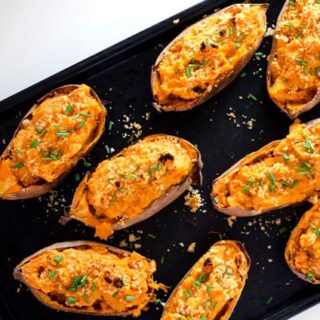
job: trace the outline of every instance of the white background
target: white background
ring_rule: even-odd
[[[130,36],[199,2],[199,0],[137,0],[133,1],[127,0],[0,0],[0,100],[5,98],[61,70]],[[293,320],[314,320],[319,319],[320,305],[319,305],[293,318]]]

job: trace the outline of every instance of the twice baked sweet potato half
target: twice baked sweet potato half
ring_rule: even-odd
[[[285,258],[290,269],[297,275],[304,280],[314,284],[320,284],[320,207],[320,202],[315,205],[303,215],[299,222],[292,232],[287,244],[285,252]]]
[[[0,157],[0,198],[9,200],[30,198],[42,195],[57,185],[76,164],[79,159],[87,154],[96,143],[102,134],[104,129],[106,110],[98,97],[92,89],[86,85],[66,85],[50,92],[40,99],[30,110],[21,121],[15,133],[13,138]]]
[[[173,291],[166,304],[162,315],[161,320],[183,320],[194,319],[227,320],[231,315],[239,299],[246,282],[250,265],[250,259],[245,249],[239,242],[229,240],[216,242],[200,259],[190,270]]]
[[[316,120],[305,124],[300,124],[298,120],[290,127],[290,131],[286,138],[272,142],[259,150],[248,155],[241,160],[220,176],[213,183],[212,197],[214,206],[218,211],[231,215],[238,216],[254,216],[269,211],[301,202],[307,200],[320,190],[320,121]]]
[[[128,315],[139,316],[142,310],[146,308],[147,304],[154,300],[154,290],[165,286],[156,283],[153,279],[153,274],[156,270],[156,262],[146,258],[135,252],[124,251],[107,245],[89,241],[72,241],[54,244],[35,253],[21,262],[14,270],[14,277],[28,286],[34,296],[41,302],[47,306],[54,309],[69,312],[111,316],[124,316]]]
[[[268,59],[269,61],[267,73],[267,85],[269,94],[274,103],[291,118],[295,118],[300,114],[309,110],[315,106],[320,102],[320,34],[319,30],[320,18],[320,5],[319,1],[309,0],[287,0],[279,16],[276,27],[271,53]]]
[[[62,222],[71,219],[76,219],[87,225],[95,228],[95,236],[105,239],[112,234],[114,230],[122,229],[148,218],[176,199],[180,195],[192,184],[201,183],[201,171],[202,165],[199,151],[191,144],[185,140],[174,136],[155,134],[147,137],[130,146],[111,158],[100,163],[96,169],[83,178],[75,193],[69,214],[62,218]]]
[[[166,111],[184,111],[194,108],[213,96],[227,86],[230,82],[234,80],[249,61],[261,43],[266,29],[266,16],[267,4],[236,4],[225,8],[203,19],[187,28],[170,43],[160,54],[152,68],[151,77],[151,86],[154,99],[154,107],[159,110]]]

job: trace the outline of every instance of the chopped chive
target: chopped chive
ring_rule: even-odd
[[[16,151],[20,154],[24,153],[23,152],[23,150],[19,148],[17,148]]]
[[[211,291],[212,288],[213,290],[213,287],[208,284],[206,284],[206,289],[208,294],[210,295]]]
[[[310,72],[310,74],[316,77],[320,78],[320,66],[315,68],[314,67],[313,71]]]
[[[116,194],[113,194],[111,200],[113,202],[114,202],[118,199],[117,198]]]
[[[79,115],[87,118],[91,117],[91,115],[86,113],[79,113]]]
[[[86,168],[90,168],[91,167],[91,163],[87,162],[84,158],[83,160],[83,166]]]
[[[91,290],[94,291],[95,291],[96,287],[96,282],[94,281],[92,281]]]
[[[315,281],[316,280],[314,274],[310,272],[306,274],[306,277],[311,281]]]
[[[283,227],[279,229],[279,234],[281,235],[287,232],[288,231],[287,227]]]
[[[147,235],[149,238],[156,239],[156,236],[154,234],[148,233]]]
[[[272,303],[273,301],[273,297],[271,296],[267,299],[266,304],[268,305]]]
[[[162,255],[160,262],[162,265],[164,262],[164,257]]]
[[[113,121],[109,121],[109,123],[108,130],[111,131],[114,124],[114,122]]]
[[[38,133],[40,137],[42,137],[47,133],[47,129],[40,129],[39,127],[35,127],[36,132]]]
[[[233,274],[232,270],[228,267],[226,266],[225,270],[225,274],[229,275],[233,275]]]
[[[203,316],[201,316],[200,320],[207,320],[207,317]]]
[[[129,295],[127,296],[125,296],[124,299],[126,301],[134,301],[136,299],[135,296]]]
[[[257,97],[250,93],[249,93],[247,97],[247,99],[250,99],[256,102],[257,101],[258,101]]]
[[[89,296],[85,293],[84,294],[84,298],[87,304],[90,304]]]
[[[289,156],[287,154],[283,153],[282,152],[282,157],[287,164],[289,160]]]
[[[195,286],[200,287],[202,284],[198,281],[192,281],[192,284]]]
[[[77,299],[73,297],[68,297],[66,301],[70,304],[73,304],[77,302]]]
[[[54,271],[50,271],[48,275],[49,280],[50,279],[54,279],[56,277],[56,273]]]
[[[86,121],[81,121],[78,125],[79,128],[81,128],[85,126],[86,125]]]
[[[307,66],[309,64],[302,58],[295,58],[295,60],[298,64],[303,66]]]
[[[58,255],[56,256],[55,256],[53,260],[55,262],[53,263],[59,264],[61,264],[59,263],[63,260],[63,256],[59,255]]]
[[[77,183],[78,182],[81,180],[81,177],[79,173],[75,173],[74,175],[74,179]]]
[[[244,78],[248,75],[247,74],[246,72],[242,72],[240,75],[240,78]]]
[[[107,153],[110,154],[111,152],[109,147],[107,146],[109,145],[106,145],[104,146]]]
[[[314,232],[319,239],[320,237],[320,228],[315,227],[313,224],[309,224],[310,227]]]
[[[69,112],[74,112],[74,109],[70,104],[66,106],[64,112],[65,114]]]
[[[56,132],[56,136],[63,137],[64,136],[68,136],[70,132],[68,131],[63,130]]]
[[[269,190],[271,192],[273,192],[275,188],[275,180],[276,182],[274,175],[270,172],[268,172],[268,176],[270,181],[270,185]]]
[[[189,78],[191,77],[191,69],[188,65],[185,70],[186,77]]]
[[[72,291],[76,291],[84,286],[87,282],[87,275],[83,275],[85,276],[77,276],[72,278],[70,286],[66,287],[67,290]]]
[[[205,282],[207,278],[207,274],[206,274],[202,272],[201,272],[198,278],[198,280],[201,284]]]
[[[247,191],[250,189],[250,185],[245,185],[242,189],[242,191],[246,192]]]
[[[289,0],[289,5],[295,8],[296,7],[296,3],[295,0]]]
[[[314,170],[310,164],[308,162],[304,161],[302,162],[300,162],[299,166],[295,167],[295,171],[296,169],[301,175],[305,175],[309,173],[312,175],[314,175]]]
[[[112,298],[117,298],[119,296],[119,292],[117,290],[116,292],[112,294]]]
[[[244,35],[242,34],[240,34],[237,38],[235,42],[235,46],[238,50],[241,46],[241,40],[243,39]]]
[[[188,290],[184,290],[182,293],[183,297],[186,299],[192,296],[192,292],[189,288]]]
[[[26,166],[25,165],[23,162],[17,162],[14,166],[14,168],[20,169]]]
[[[60,159],[62,154],[61,153],[60,151],[54,152],[54,149],[50,148],[48,154],[43,154],[42,156],[42,160],[47,161],[55,160],[55,161]]]
[[[313,145],[309,139],[309,137],[306,137],[304,142],[303,145],[304,149],[309,153],[312,153],[314,150]]]
[[[232,36],[234,34],[234,30],[233,26],[228,26],[228,30],[229,36]]]
[[[119,192],[124,193],[128,192],[127,191],[127,189],[123,188],[119,188]]]
[[[30,142],[30,147],[35,149],[38,148],[39,144],[39,141],[38,140],[34,140]]]

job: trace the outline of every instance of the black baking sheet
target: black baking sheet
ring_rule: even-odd
[[[139,236],[142,247],[138,252],[157,261],[159,268],[154,278],[174,288],[185,273],[213,243],[220,239],[235,239],[244,243],[252,259],[252,265],[246,287],[232,316],[232,320],[275,319],[285,319],[320,301],[319,288],[301,281],[290,272],[283,258],[284,248],[290,232],[302,214],[310,205],[306,204],[281,210],[255,218],[237,219],[231,228],[226,217],[213,209],[209,196],[213,179],[246,154],[257,149],[271,141],[285,136],[291,121],[275,107],[268,97],[265,82],[266,57],[260,54],[251,61],[245,69],[247,77],[237,79],[222,92],[202,106],[190,112],[180,113],[158,113],[151,106],[152,100],[149,81],[151,65],[165,45],[188,25],[219,8],[236,2],[235,1],[205,1],[116,45],[5,100],[0,103],[0,151],[4,150],[21,118],[39,97],[55,87],[69,83],[86,83],[93,87],[106,105],[108,112],[106,132],[87,158],[94,166],[109,156],[104,148],[106,144],[118,151],[137,139],[129,129],[125,129],[124,116],[128,116],[130,121],[142,124],[142,137],[154,133],[164,133],[177,135],[197,144],[202,154],[204,163],[204,184],[199,189],[206,204],[200,212],[192,213],[185,207],[183,196],[148,220],[126,230],[118,232],[107,242],[116,246],[131,233]],[[57,222],[70,203],[77,184],[74,180],[74,172],[85,173],[83,166],[79,164],[72,174],[56,189],[55,201],[52,194],[24,201],[0,201],[0,315],[3,320],[58,320],[98,319],[98,317],[69,314],[52,310],[40,304],[27,289],[12,278],[13,267],[24,258],[39,249],[55,242],[80,239],[93,239],[93,230],[73,221],[64,226]],[[268,15],[269,27],[274,23],[284,1],[270,0]],[[140,319],[151,320],[160,318],[162,307],[151,304],[149,311],[143,313]],[[305,121],[316,118],[320,115],[316,108],[300,118]],[[266,37],[259,51],[265,54],[270,50],[271,39]],[[192,242],[196,243],[195,253],[187,253],[187,247]],[[248,99],[249,92],[258,98],[258,102]],[[115,124],[109,131],[109,120]],[[156,235],[156,239],[149,237],[147,233]],[[178,24],[172,22],[177,18],[181,19]]]

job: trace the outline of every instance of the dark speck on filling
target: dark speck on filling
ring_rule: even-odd
[[[168,160],[174,161],[172,160],[174,160],[174,156],[169,153],[165,153],[167,154],[163,154],[159,157],[159,161],[164,163],[165,162]]]

